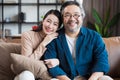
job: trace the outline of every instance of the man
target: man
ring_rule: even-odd
[[[68,1],[63,4],[61,8],[61,12],[63,19],[63,28],[57,32],[59,32],[59,34],[58,38],[52,41],[47,47],[47,49],[44,56],[45,59],[56,58],[58,58],[60,62],[60,63],[58,66],[51,68],[48,69],[50,74],[54,77],[60,80],[72,80],[79,77],[76,76],[81,76],[87,79],[88,80],[97,80],[109,71],[108,57],[107,52],[105,48],[105,45],[100,35],[96,32],[92,30],[90,30],[82,26],[83,21],[84,17],[84,10],[77,2],[73,1]]]

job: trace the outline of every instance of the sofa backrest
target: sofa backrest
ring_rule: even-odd
[[[110,37],[108,38],[103,38],[104,42],[105,42],[106,48],[108,52],[110,67],[110,72],[107,74],[114,78],[115,77],[120,77],[120,37]]]

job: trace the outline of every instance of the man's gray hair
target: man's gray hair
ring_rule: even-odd
[[[82,4],[80,4],[76,1],[67,1],[64,3],[63,4],[61,7],[60,11],[63,17],[63,12],[66,7],[70,5],[75,5],[79,7],[81,12],[81,14],[84,20],[85,15],[85,11]]]
[[[85,15],[85,11],[82,4],[80,4],[80,7],[81,13],[84,19]]]

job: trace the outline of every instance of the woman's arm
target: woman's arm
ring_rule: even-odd
[[[32,32],[27,32],[23,33],[21,38],[22,50],[22,55],[24,55],[34,59],[40,59],[41,57],[44,53],[46,49],[46,45],[50,43],[53,39],[57,38],[58,34],[59,33],[55,33],[48,35],[47,35],[43,38],[41,37],[37,34],[31,31]],[[36,46],[36,48],[33,47]],[[50,61],[52,61],[51,59]]]
[[[41,43],[40,45],[40,41],[43,41],[38,39],[40,38],[36,38],[40,36],[36,36],[38,35],[32,32],[26,32],[24,33],[23,33],[21,38],[22,52],[21,51],[22,55],[35,59],[40,59],[42,55],[46,49]],[[36,46],[37,46],[35,50],[34,47]],[[32,37],[35,36],[37,37]]]
[[[62,80],[72,80],[65,75],[61,75],[63,76],[57,76],[57,79]]]
[[[52,68],[58,65],[59,65],[59,60],[55,58],[53,59],[48,59],[44,60],[44,61],[48,68]]]

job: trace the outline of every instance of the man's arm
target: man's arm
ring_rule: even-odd
[[[94,63],[93,61],[94,64],[92,70],[93,74],[95,72],[102,72],[106,74],[109,70],[110,66],[109,68],[108,55],[108,54],[104,43],[100,35],[98,35],[95,39],[94,47],[93,50],[94,48],[93,53],[93,57],[94,61],[93,59]]]
[[[47,50],[45,52],[44,56],[44,60],[49,59],[58,59],[57,54],[55,41],[54,39],[48,46],[47,44]],[[48,70],[51,76],[57,78],[58,75],[58,78],[63,78],[63,75],[65,75],[67,80],[68,76],[67,78],[66,73],[62,70],[63,69],[58,66],[60,65],[53,67],[52,68],[48,68]],[[64,78],[65,78],[65,77],[64,76]]]
[[[93,73],[92,74],[88,80],[99,80],[97,79],[104,75],[105,72],[106,74],[109,70],[108,54],[107,51],[105,47],[105,45],[103,41],[101,36],[99,35],[97,35],[94,45],[94,52],[93,50],[94,56],[94,64],[92,70]]]

